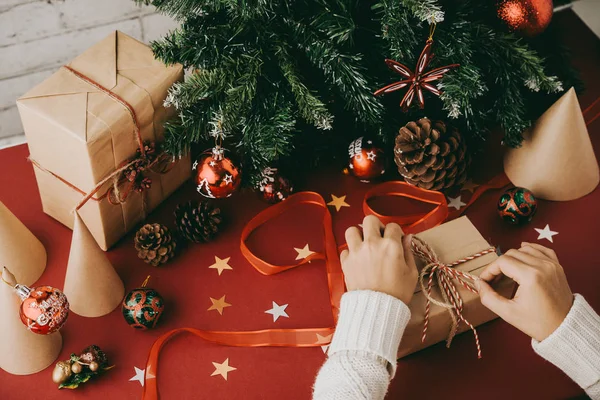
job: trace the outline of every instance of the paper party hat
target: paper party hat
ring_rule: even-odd
[[[29,331],[21,321],[19,314],[19,310],[21,302],[19,298],[15,293],[13,288],[17,282],[14,275],[4,268],[2,272],[2,279],[6,282],[0,282],[0,368],[11,374],[20,375],[32,374],[40,371],[48,367],[57,359],[62,347],[62,338],[58,331],[48,335],[35,334]]]
[[[524,133],[524,140],[521,147],[507,150],[504,160],[504,170],[513,184],[531,190],[536,197],[549,200],[564,201],[576,199],[589,193],[596,188],[600,180],[599,168],[575,91],[572,87],[540,117],[531,129]]]
[[[124,284],[103,252],[78,214],[76,212],[71,247],[63,292],[68,298],[72,312],[85,317],[98,317],[108,314],[120,304],[124,296]]]
[[[47,258],[46,251],[43,245],[19,219],[0,201],[0,266],[6,266],[13,272],[18,282],[25,285],[32,285],[41,276],[45,269]]]

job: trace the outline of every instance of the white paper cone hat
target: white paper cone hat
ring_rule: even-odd
[[[599,168],[575,91],[572,87],[538,119],[533,127],[524,134],[524,140],[521,147],[507,150],[504,160],[504,168],[508,177],[514,185],[526,188],[532,191],[536,197],[549,200],[564,201],[576,199],[589,193],[596,188],[600,180]]]
[[[11,285],[0,281],[0,368],[11,374],[24,375],[36,373],[48,367],[57,359],[62,347],[62,338],[59,332],[46,335],[31,333],[20,320],[19,311],[21,301],[12,288],[17,283],[14,276],[5,267],[2,271],[2,278]]]
[[[30,286],[39,279],[45,269],[47,258],[46,251],[43,245],[19,219],[0,201],[0,268],[4,266],[10,269],[15,276],[18,283]]]
[[[124,284],[103,252],[78,214],[76,212],[71,246],[63,292],[68,298],[71,311],[85,317],[99,317],[107,314],[114,310],[121,302],[124,296]]]

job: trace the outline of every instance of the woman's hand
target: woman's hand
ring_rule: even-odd
[[[382,292],[395,297],[407,304],[412,298],[416,286],[418,275],[414,258],[411,249],[411,235],[405,236],[399,225],[392,223],[385,226],[375,217],[371,215],[364,218],[362,232],[356,227],[348,228],[345,234],[348,248],[341,253],[341,261],[346,283],[348,290],[369,290]]]
[[[519,250],[512,249],[492,263],[482,272],[477,283],[482,304],[506,321],[531,337],[538,341],[542,341],[557,329],[570,311],[574,298],[569,286],[564,272],[554,251],[541,245],[524,242]],[[501,273],[513,279],[519,286],[513,299],[506,299],[493,290],[488,283]]]

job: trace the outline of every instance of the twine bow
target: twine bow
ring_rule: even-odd
[[[461,321],[465,323],[474,333],[478,358],[482,356],[479,338],[476,329],[463,315],[463,300],[454,282],[455,281],[471,292],[478,293],[473,283],[479,278],[469,273],[460,271],[453,267],[494,252],[496,248],[492,247],[472,255],[447,264],[441,262],[432,248],[420,238],[414,236],[411,244],[413,253],[418,257],[428,263],[421,271],[419,278],[419,283],[423,292],[427,298],[422,338],[422,342],[426,340],[431,303],[447,309],[452,319],[452,326],[447,339],[447,347],[449,347]],[[440,289],[442,302],[432,297],[432,290],[434,278]]]

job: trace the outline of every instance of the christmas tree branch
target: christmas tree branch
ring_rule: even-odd
[[[290,86],[291,90],[295,97],[300,114],[306,121],[312,124],[319,129],[326,130],[332,129],[333,116],[319,98],[314,95],[310,91],[302,82],[299,76],[297,69],[288,52],[283,46],[278,46],[275,52],[278,57],[280,66],[283,74]]]
[[[373,88],[363,75],[364,71],[360,64],[361,58],[360,54],[352,55],[342,53],[329,43],[323,41],[306,26],[297,22],[286,20],[286,24],[298,39],[297,45],[299,49],[303,50],[310,62],[321,70],[325,76],[327,82],[337,87],[339,93],[346,103],[346,107],[355,111],[357,121],[374,125],[380,122],[383,111],[382,105],[372,94]]]

